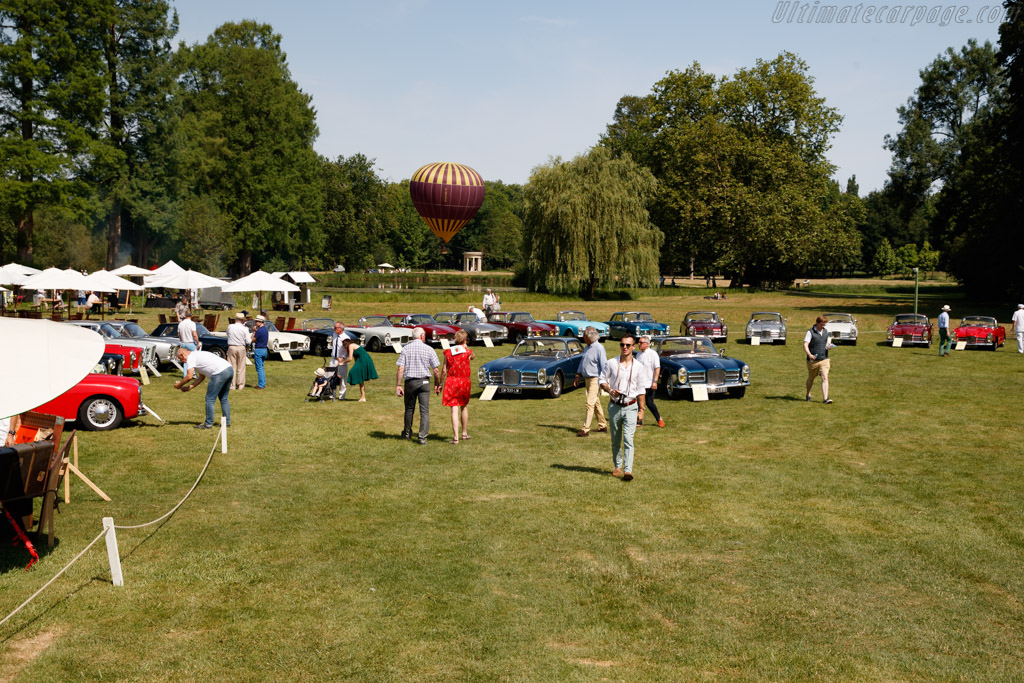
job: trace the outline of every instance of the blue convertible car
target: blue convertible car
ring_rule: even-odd
[[[554,320],[539,320],[538,322],[546,323],[557,327],[557,334],[560,336],[581,338],[586,327],[593,326],[598,333],[601,341],[608,337],[609,327],[607,323],[592,321],[587,318],[585,314],[579,311],[568,310],[559,312]]]
[[[483,365],[478,372],[478,379],[481,387],[496,385],[498,393],[519,394],[526,390],[546,390],[549,396],[556,398],[561,395],[567,378],[575,378],[583,355],[583,346],[579,340],[572,338],[545,337],[525,339],[518,343],[510,356],[499,358]]]
[[[615,312],[607,323],[609,327],[609,335],[614,339],[620,339],[627,334],[637,337],[644,335],[654,336],[666,334],[670,331],[668,324],[656,322],[649,312],[626,311],[628,312]]]
[[[703,337],[672,337],[653,338],[650,346],[659,353],[661,364],[661,384],[668,398],[678,398],[687,393],[692,398],[692,386],[700,384],[706,385],[709,395],[722,394],[738,398],[743,396],[750,381],[750,370],[747,364],[737,359],[728,357],[718,352],[710,340]]]

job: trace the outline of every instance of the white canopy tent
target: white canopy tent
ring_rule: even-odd
[[[301,290],[298,286],[260,270],[237,280],[221,288],[223,292],[233,293],[238,292],[258,292],[260,308],[262,311],[262,292],[296,292]]]
[[[0,417],[9,417],[35,408],[64,393],[88,374],[99,360],[105,349],[104,340],[99,334],[86,328],[43,320],[0,318],[0,374],[5,386],[18,387],[16,391],[0,392]]]
[[[33,275],[41,272],[39,269],[14,263],[4,265],[3,268],[27,276]]]
[[[288,276],[294,284],[316,283],[316,281],[314,277],[307,272],[303,271],[289,271],[287,272],[277,272],[271,273],[272,277],[281,278]]]
[[[95,291],[118,291],[122,290],[135,291],[142,291],[144,287],[105,270],[100,270],[87,275],[86,280],[91,284],[84,289],[91,289]]]
[[[0,284],[5,285],[15,285],[20,286],[21,283],[29,277],[29,276],[8,265],[0,267]]]
[[[156,278],[147,278],[144,286],[148,288],[160,287],[174,289],[201,289],[211,287],[220,287],[224,286],[224,281],[190,269],[176,273],[172,273]]]
[[[113,275],[121,277],[144,277],[153,275],[154,271],[128,264],[109,271]]]

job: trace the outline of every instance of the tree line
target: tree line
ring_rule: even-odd
[[[899,111],[901,129],[879,141],[894,155],[886,186],[861,198],[855,177],[840,186],[827,153],[843,117],[817,93],[806,63],[785,52],[724,77],[706,73],[698,63],[667,73],[646,95],[621,97],[603,134],[592,149],[572,160],[556,158],[535,167],[526,186],[488,180],[482,210],[447,246],[431,234],[409,200],[408,181],[384,181],[366,154],[327,159],[313,150],[319,130],[311,99],[292,78],[279,35],[268,25],[245,20],[221,25],[203,43],[174,45],[179,19],[166,0],[0,0],[0,257],[45,266],[92,268],[127,262],[147,265],[170,258],[214,274],[341,266],[353,271],[384,262],[415,268],[459,267],[463,250],[485,251],[489,266],[515,270],[529,287],[593,296],[597,288],[653,285],[660,274],[720,273],[739,285],[774,287],[804,276],[864,272],[885,275],[945,269],[973,289],[1023,290],[1019,258],[1020,147],[1021,25],[1016,0],[1007,0],[999,47],[974,42],[948,50],[921,71],[921,84]]]

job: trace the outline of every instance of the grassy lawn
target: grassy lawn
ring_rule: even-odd
[[[402,402],[394,396],[394,354],[373,355],[381,379],[368,385],[368,403],[304,404],[319,359],[269,363],[267,392],[233,392],[229,454],[217,456],[195,494],[175,516],[155,529],[118,532],[126,586],[113,588],[101,543],[0,631],[0,680],[117,679],[140,680],[723,680],[742,679],[903,680],[1019,680],[1024,669],[1024,539],[1019,397],[1024,389],[1024,363],[1011,343],[997,352],[967,351],[942,359],[932,350],[882,346],[892,313],[913,308],[913,294],[741,293],[713,303],[688,290],[638,301],[588,303],[531,297],[522,307],[541,319],[575,307],[602,321],[615,310],[648,310],[677,329],[686,310],[717,309],[731,326],[726,352],[751,364],[752,385],[743,399],[699,403],[659,400],[668,427],[639,429],[634,482],[613,479],[608,436],[574,437],[583,417],[584,395],[471,403],[470,441],[451,446],[449,413],[434,396],[428,445],[401,440]],[[145,417],[111,433],[80,435],[82,467],[114,500],[105,504],[77,481],[57,520],[58,545],[27,573],[25,552],[0,547],[0,618],[36,590],[101,530],[101,517],[132,525],[163,515],[187,491],[209,453],[215,434],[191,429],[202,416],[202,394],[174,392],[168,375],[145,388],[145,399],[169,424]],[[832,352],[832,406],[803,402],[802,334],[824,310],[850,311],[860,320],[861,343]],[[471,301],[414,292],[367,301],[336,292],[333,316],[352,322],[362,314],[438,310]],[[780,310],[789,320],[791,342],[787,346],[753,347],[735,342],[752,310]],[[922,291],[921,310],[933,317],[948,299],[958,315],[1010,313]],[[511,349],[477,349],[474,367]],[[511,292],[503,309],[519,309]]]

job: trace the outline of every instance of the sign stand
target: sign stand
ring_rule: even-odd
[[[67,470],[78,477],[98,495],[106,502],[112,501],[105,493],[78,469],[78,438],[76,433],[72,441],[72,461],[67,462]],[[64,500],[65,504],[70,504],[70,477],[66,476],[64,480],[65,484]]]

